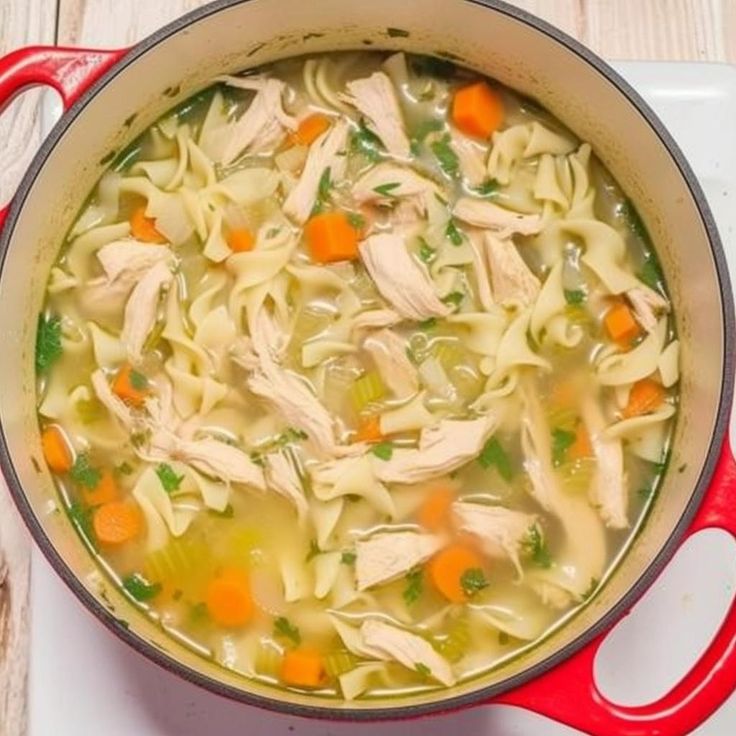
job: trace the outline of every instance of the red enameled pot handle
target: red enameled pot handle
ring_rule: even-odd
[[[128,49],[116,50],[93,50],[57,47],[36,46],[19,49],[8,54],[0,59],[0,113],[11,102],[18,93],[29,87],[41,85],[50,86],[57,90],[61,96],[64,109],[68,109],[85,90],[123,56],[127,53]],[[7,207],[0,207],[0,229],[7,214]]]
[[[570,658],[543,675],[488,702],[519,706],[596,736],[681,736],[690,732],[709,717],[736,689],[736,601],[734,599],[719,630],[706,651],[676,686],[656,702],[636,707],[620,706],[606,699],[595,685],[594,662],[598,650],[611,629],[603,633]],[[721,528],[736,537],[736,466],[729,441],[726,437],[712,482],[693,521],[681,540],[681,544],[695,533],[707,528]]]

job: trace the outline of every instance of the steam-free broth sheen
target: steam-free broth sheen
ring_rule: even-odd
[[[538,641],[594,595],[643,518],[664,469],[677,402],[678,350],[668,298],[650,239],[635,210],[593,152],[547,112],[498,83],[438,59],[371,52],[289,59],[241,76],[222,78],[148,129],[100,180],[73,227],[51,272],[37,339],[38,407],[44,453],[70,519],[111,577],[144,612],[196,650],[246,677],[347,700],[448,686],[494,668]]]

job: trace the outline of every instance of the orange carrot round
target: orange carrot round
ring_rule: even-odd
[[[214,622],[221,626],[230,628],[243,626],[251,619],[253,610],[253,603],[248,581],[245,573],[238,569],[230,568],[225,570],[210,582],[206,590],[205,601],[209,615]]]
[[[455,496],[452,490],[445,486],[440,486],[431,491],[419,510],[418,519],[420,524],[426,529],[430,531],[438,531],[448,523],[450,516],[450,508]]]
[[[282,660],[280,672],[280,678],[286,684],[298,687],[311,688],[319,687],[324,683],[326,676],[323,660],[320,654],[314,649],[306,647],[300,647],[286,652]]]
[[[120,367],[112,383],[111,389],[117,396],[125,402],[135,407],[141,407],[149,393],[148,384],[146,377],[126,363]]]
[[[292,138],[295,144],[307,146],[312,143],[330,127],[331,122],[329,117],[322,113],[313,113],[300,121],[297,129]]]
[[[567,458],[572,461],[583,459],[592,456],[593,452],[589,435],[584,425],[581,423],[577,425],[575,432],[575,439],[571,446],[567,449]]]
[[[111,501],[100,506],[94,511],[92,521],[96,538],[103,544],[114,545],[119,545],[131,540],[140,533],[142,525],[141,515],[138,507],[129,501]]]
[[[351,260],[358,257],[358,232],[351,224],[344,212],[325,212],[314,216],[306,224],[304,230],[306,240],[313,260],[319,263],[325,263],[344,260]]]
[[[96,486],[92,489],[85,487],[82,488],[82,494],[87,505],[92,506],[97,506],[117,500],[119,496],[119,492],[116,480],[112,472],[108,469],[102,472]]]
[[[52,471],[57,474],[62,474],[68,472],[71,468],[73,464],[73,454],[69,443],[63,431],[57,425],[49,425],[42,432],[41,438],[43,454],[47,464]]]
[[[228,246],[234,253],[247,252],[252,250],[255,244],[255,239],[253,235],[248,229],[242,228],[230,230],[226,237],[226,241]]]
[[[485,139],[489,138],[500,126],[504,117],[504,110],[501,98],[487,83],[480,81],[461,88],[455,93],[452,103],[452,120],[456,127],[469,136]]]
[[[354,437],[354,442],[363,442],[374,443],[382,441],[384,438],[380,428],[380,415],[375,414],[364,418],[360,421]]]
[[[640,334],[641,330],[632,313],[628,306],[622,302],[617,302],[607,311],[604,317],[604,323],[607,331],[611,339],[621,344],[627,345],[636,337]]]
[[[168,242],[166,238],[156,229],[155,219],[145,216],[146,206],[142,205],[134,210],[130,218],[131,233],[135,239],[144,242],[159,244],[163,244]]]
[[[462,579],[464,574],[470,570],[483,569],[483,560],[474,550],[463,544],[455,543],[443,549],[429,561],[429,577],[436,588],[448,601],[461,603],[467,601],[469,597],[463,586]]]
[[[632,387],[627,405],[622,412],[624,418],[629,418],[650,413],[658,409],[665,400],[666,394],[664,387],[657,382],[649,378],[645,378],[635,383]]]

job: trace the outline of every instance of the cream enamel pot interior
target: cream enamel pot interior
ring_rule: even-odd
[[[736,512],[730,508],[736,474],[727,441],[719,461],[732,394],[733,308],[725,261],[703,194],[677,147],[648,107],[612,70],[583,47],[542,22],[495,0],[373,0],[363,3],[340,0],[221,0],[182,18],[127,52],[33,49],[0,59],[0,104],[29,83],[56,85],[68,105],[93,80],[99,77],[68,110],[34,160],[10,208],[1,238],[0,306],[3,353],[0,362],[1,461],[12,494],[41,549],[81,601],[116,634],[163,667],[227,697],[289,713],[337,719],[369,719],[412,716],[487,702],[508,702],[528,707],[596,734],[683,734],[713,711],[736,684],[736,656],[733,652],[736,613],[732,609],[709,651],[677,689],[648,708],[618,708],[604,700],[593,684],[592,661],[602,637],[648,586],[687,534],[709,525],[736,530]],[[214,77],[290,55],[367,47],[443,55],[487,74],[537,99],[593,146],[638,207],[653,236],[674,301],[682,349],[681,406],[669,472],[646,525],[600,593],[574,617],[535,648],[479,679],[427,694],[345,704],[251,682],[204,659],[160,630],[108,583],[58,507],[53,483],[43,464],[36,421],[33,352],[36,322],[49,268],[80,205],[113,156],[168,108],[205,86]]]

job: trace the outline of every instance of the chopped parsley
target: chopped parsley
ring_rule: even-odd
[[[75,501],[67,509],[67,514],[72,522],[86,539],[91,543],[94,539],[94,535],[91,517],[91,513],[89,509],[85,509],[80,503]]]
[[[380,158],[381,154],[382,144],[377,135],[367,128],[362,118],[359,123],[358,130],[353,132],[351,138],[351,152],[365,156],[369,161],[374,162]]]
[[[429,330],[434,329],[437,325],[437,319],[434,317],[430,317],[418,323],[418,327],[422,330]]]
[[[478,462],[483,468],[487,469],[491,467],[495,467],[501,477],[508,482],[513,478],[513,472],[509,456],[496,438],[492,436],[485,444],[478,458]]]
[[[358,230],[362,230],[366,225],[366,221],[364,217],[358,213],[350,212],[348,215],[348,220],[350,224],[354,229]]]
[[[122,586],[137,602],[145,602],[151,600],[160,592],[162,587],[160,583],[149,583],[141,574],[135,573],[126,577],[122,581]]]
[[[59,317],[55,316],[51,316],[47,317],[41,314],[38,319],[35,354],[35,365],[37,374],[42,375],[48,372],[50,368],[61,356],[63,351],[61,343],[61,321]]]
[[[460,305],[465,297],[465,293],[458,291],[454,291],[442,298],[443,303],[450,304],[456,306]]]
[[[352,551],[345,551],[341,553],[341,558],[340,560],[342,564],[348,565],[352,565],[356,562],[357,557],[356,553]]]
[[[372,446],[371,451],[375,456],[384,461],[390,460],[393,454],[393,443],[389,442],[381,442]]]
[[[405,588],[402,593],[402,597],[407,605],[410,605],[416,602],[421,596],[423,592],[423,573],[421,568],[417,568],[407,573],[406,578],[407,583]]]
[[[140,391],[146,391],[149,386],[149,382],[146,376],[140,372],[132,368],[129,373],[129,380],[131,385],[135,390]]]
[[[313,208],[311,214],[314,215],[321,213],[324,209],[329,198],[332,185],[331,178],[331,171],[330,167],[326,167],[322,173],[319,180],[316,200]]]
[[[498,182],[494,179],[487,179],[481,184],[473,190],[480,196],[487,197],[494,195],[497,191],[499,186]]]
[[[661,290],[663,282],[663,277],[659,263],[654,256],[650,256],[645,261],[641,269],[637,275],[639,279],[652,289],[657,290]]]
[[[561,428],[554,428],[552,431],[552,454],[553,464],[556,468],[565,462],[567,450],[573,445],[576,439],[576,434],[572,431],[565,430]]]
[[[122,463],[115,467],[114,472],[119,475],[131,475],[134,471],[133,467],[126,461],[122,462]]]
[[[437,119],[429,118],[431,119],[424,120],[418,125],[414,133],[413,139],[418,143],[422,143],[430,133],[441,131],[444,127],[444,123]]]
[[[178,476],[171,466],[166,463],[160,463],[156,468],[155,472],[159,479],[164,490],[170,494],[178,490],[185,476]]]
[[[430,677],[432,673],[430,668],[425,664],[418,661],[415,665],[415,669],[417,673],[424,677]]]
[[[489,584],[481,568],[468,568],[461,576],[460,581],[462,589],[468,597],[472,597],[482,590],[486,588]]]
[[[646,244],[650,244],[650,237],[647,229],[638,211],[631,201],[628,199],[619,207],[619,212],[625,221],[630,231],[635,235],[643,240]]]
[[[429,263],[434,260],[436,256],[436,252],[427,242],[424,238],[420,236],[419,239],[420,246],[419,251],[419,258],[425,263]]]
[[[458,228],[453,218],[450,218],[446,227],[445,232],[446,236],[454,246],[458,246],[462,245],[463,241],[463,234]]]
[[[383,196],[392,197],[391,192],[400,186],[400,182],[387,182],[387,183],[374,187],[373,191]]]
[[[450,136],[446,134],[438,140],[433,141],[430,146],[432,152],[437,159],[440,167],[445,174],[450,177],[454,177],[458,174],[459,168],[459,162],[458,157],[450,144]]]
[[[89,465],[89,459],[86,453],[80,453],[77,457],[70,471],[70,476],[72,480],[76,485],[85,487],[89,489],[93,489],[97,487],[101,477],[101,472],[96,468]]]
[[[304,431],[298,428],[293,427],[289,427],[278,435],[274,441],[275,445],[280,447],[303,440],[308,439],[308,434]]]
[[[285,616],[280,616],[275,619],[274,624],[274,636],[289,639],[294,645],[298,646],[301,642],[301,635],[298,627],[294,626]]]
[[[568,304],[577,306],[582,304],[587,300],[587,296],[586,292],[582,289],[569,290],[565,289],[564,294],[565,299]]]
[[[550,567],[552,563],[551,557],[545,543],[539,528],[536,523],[529,528],[524,546],[525,550],[527,551],[535,565],[546,569]]]

